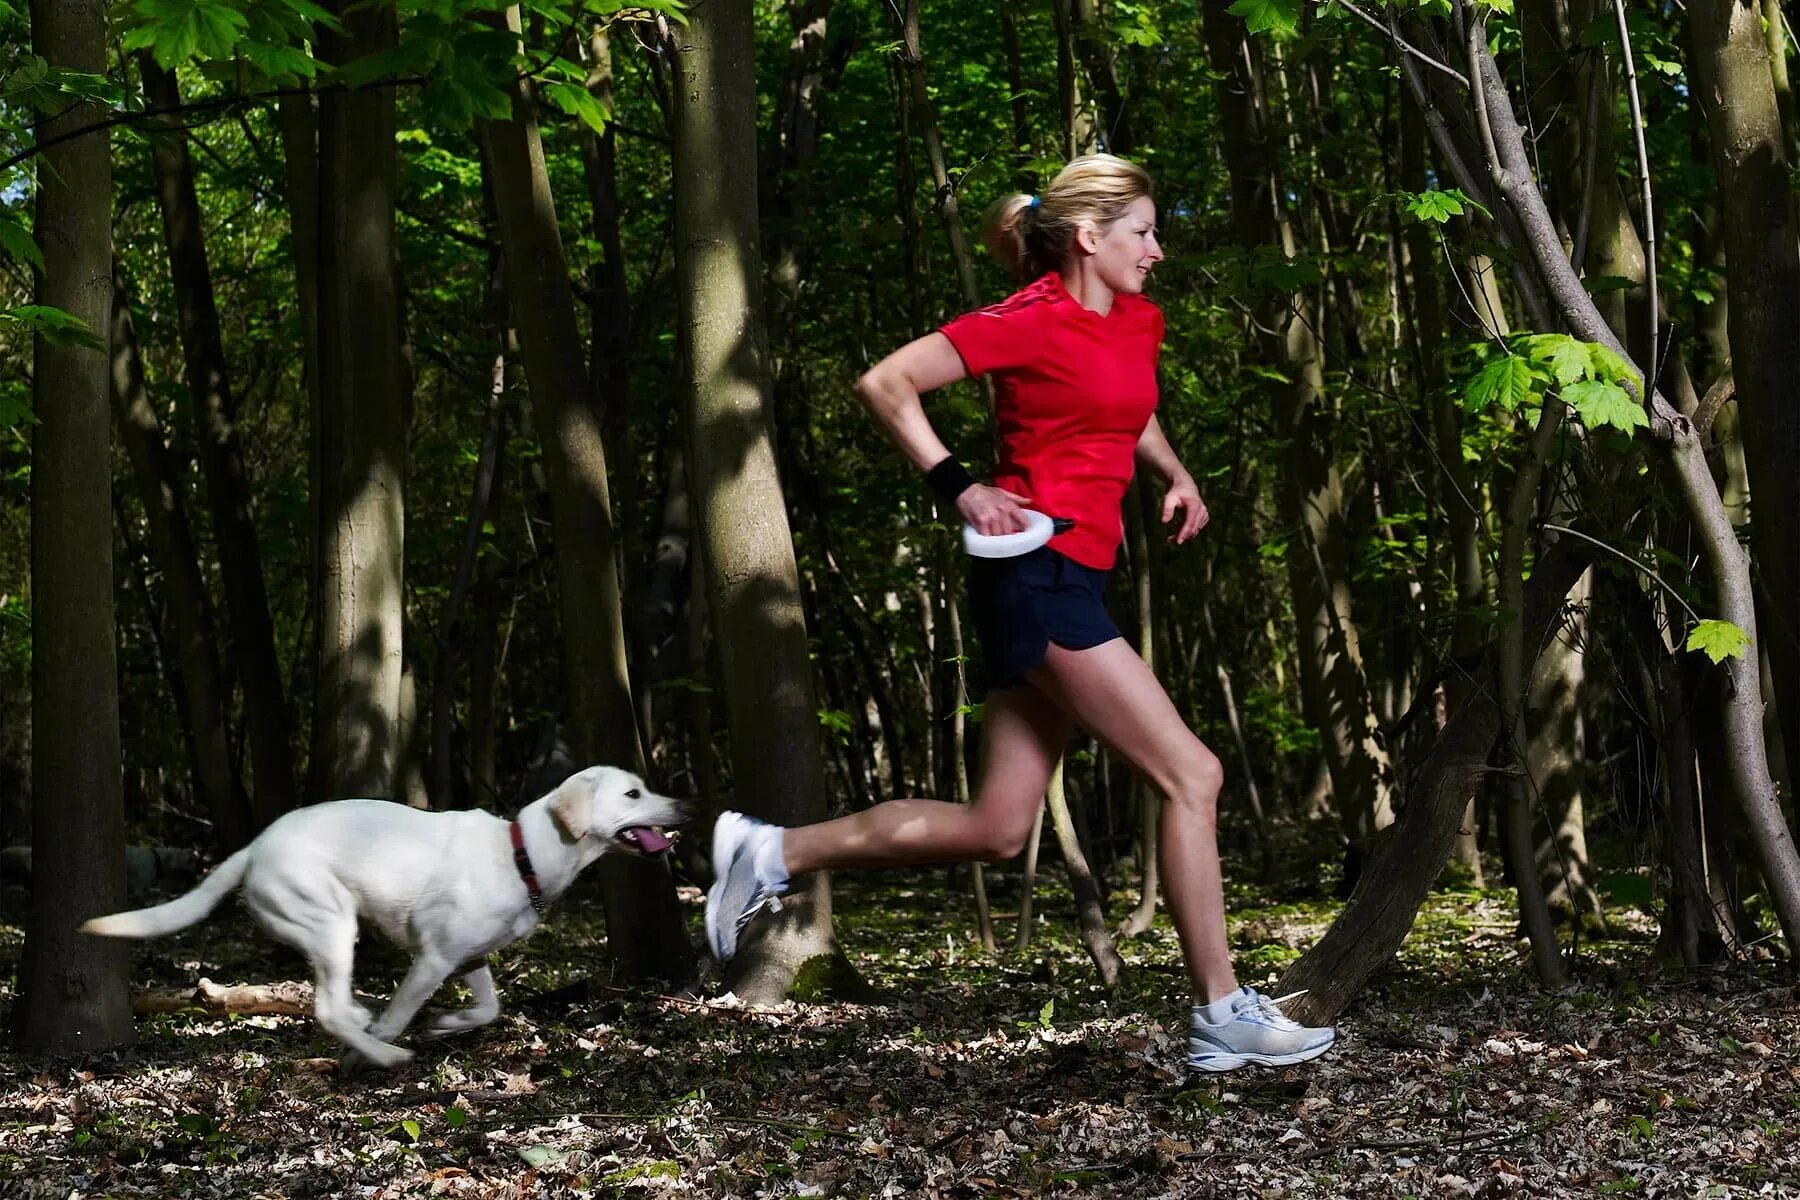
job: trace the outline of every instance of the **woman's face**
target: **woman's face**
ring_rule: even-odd
[[[1164,256],[1157,238],[1155,204],[1149,197],[1140,197],[1132,203],[1121,217],[1099,231],[1098,237],[1082,237],[1083,248],[1091,247],[1088,265],[1113,292],[1141,294],[1151,268]]]

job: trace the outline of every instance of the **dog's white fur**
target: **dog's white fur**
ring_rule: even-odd
[[[429,1028],[435,1034],[476,1028],[496,1020],[501,1008],[485,957],[532,931],[539,920],[514,861],[507,821],[482,811],[428,812],[386,801],[343,799],[298,810],[282,816],[186,895],[160,906],[92,919],[81,927],[85,932],[112,937],[149,938],[179,930],[203,919],[241,882],[247,906],[264,929],[309,957],[315,972],[315,1015],[323,1028],[357,1055],[385,1068],[406,1062],[414,1052],[391,1044],[449,975],[459,972],[475,998],[472,1007],[438,1017]],[[651,792],[634,774],[608,766],[583,770],[518,813],[523,840],[546,902],[554,901],[583,869],[609,850],[634,846],[624,830],[674,824],[684,817],[680,802]],[[378,1020],[352,997],[352,968],[359,918],[413,956],[410,970]]]

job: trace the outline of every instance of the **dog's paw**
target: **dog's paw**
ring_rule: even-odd
[[[499,1015],[499,1009],[468,1008],[439,1014],[428,1023],[424,1036],[439,1037],[483,1027],[495,1021]]]
[[[412,1060],[415,1056],[415,1051],[402,1047],[383,1044],[380,1052],[366,1052],[350,1049],[339,1059],[339,1075],[346,1077],[353,1076],[369,1069],[394,1069]]]

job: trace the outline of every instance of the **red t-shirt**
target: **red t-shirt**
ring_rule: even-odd
[[[1101,570],[1113,567],[1122,538],[1121,501],[1133,475],[1135,447],[1157,405],[1156,365],[1164,327],[1161,311],[1143,296],[1119,293],[1105,317],[1081,305],[1066,289],[1059,273],[1052,271],[996,305],[960,316],[942,327],[972,376],[994,375],[999,446],[993,485],[1028,497],[1031,507],[1052,516],[1074,518],[1075,528],[1050,540],[1050,546],[1077,562]]]

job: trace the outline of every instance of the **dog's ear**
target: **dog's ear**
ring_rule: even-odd
[[[578,841],[592,834],[592,818],[593,806],[591,802],[592,786],[577,776],[565,782],[548,800],[549,815],[568,841]]]

